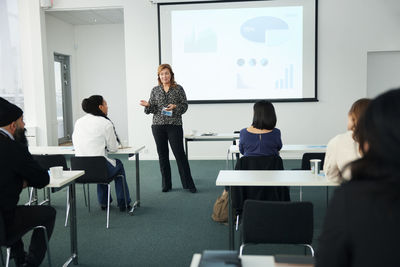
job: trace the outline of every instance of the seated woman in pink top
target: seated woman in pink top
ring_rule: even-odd
[[[282,147],[281,134],[280,129],[275,128],[277,120],[275,110],[271,102],[264,100],[255,102],[253,108],[254,112],[252,125],[250,127],[242,129],[240,132],[239,149],[241,154],[245,156],[266,156],[279,155],[279,152]]]

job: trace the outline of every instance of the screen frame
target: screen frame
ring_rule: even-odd
[[[318,89],[317,91],[318,83],[317,85],[318,77],[318,70],[317,66],[318,60],[318,0],[312,0],[315,4],[315,46],[314,79],[314,97],[308,98],[294,98],[286,99],[288,98],[274,99],[236,99],[228,100],[230,99],[218,100],[188,100],[188,104],[214,104],[237,103],[253,103],[260,100],[267,100],[271,102],[318,102]],[[280,1],[278,0],[239,0],[241,1],[233,0],[218,0],[216,1],[202,1],[180,2],[173,2],[157,3],[158,37],[159,65],[163,64],[162,63],[161,56],[161,30],[160,7],[166,5],[175,5],[198,4],[223,3],[236,2],[247,2],[270,1]]]

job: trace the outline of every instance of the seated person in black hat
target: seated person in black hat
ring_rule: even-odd
[[[23,111],[15,105],[0,97],[0,169],[2,173],[0,180],[0,211],[3,215],[5,228],[7,237],[16,236],[21,236],[36,226],[42,225],[47,228],[48,239],[51,235],[54,227],[56,213],[55,209],[49,206],[23,206],[17,205],[22,189],[28,186],[31,187],[42,188],[49,183],[49,176],[46,170],[43,170],[33,159],[28,150],[23,118]],[[17,266],[39,266],[45,256],[46,250],[46,243],[41,229],[35,229],[32,234],[29,252],[25,254],[23,242],[19,238],[11,247],[11,254],[14,259]]]

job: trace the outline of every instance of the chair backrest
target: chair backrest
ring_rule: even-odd
[[[71,170],[84,170],[85,174],[77,179],[75,183],[108,183],[112,181],[112,177],[108,177],[107,165],[107,161],[105,157],[101,156],[95,156],[91,157],[71,157]]]
[[[235,168],[237,170],[283,170],[283,163],[282,158],[278,155],[274,155],[270,156],[255,156],[241,157],[237,162]]]
[[[310,165],[310,160],[313,159],[319,159],[321,160],[321,164],[320,169],[322,170],[323,168],[325,156],[325,153],[304,153],[302,158],[301,167],[302,170],[310,170],[311,166]]]
[[[289,187],[283,186],[239,186],[237,187],[232,187],[231,194],[232,192],[232,208],[236,210],[236,214],[240,214],[243,208],[243,204],[246,199],[262,200],[269,201],[290,201]],[[236,165],[235,170],[283,170],[283,163],[282,159],[279,155],[275,156],[255,156],[243,157],[239,159]]]
[[[247,200],[244,205],[242,226],[243,234],[243,243],[260,243],[283,244],[311,244],[313,236],[313,204],[310,202],[273,202],[265,201]]]
[[[33,159],[38,162],[38,163],[42,168],[47,170],[55,166],[62,166],[64,170],[68,170],[67,164],[64,155],[33,155]]]

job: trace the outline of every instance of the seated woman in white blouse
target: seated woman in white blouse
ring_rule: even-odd
[[[122,183],[125,183],[126,193],[127,198],[128,210],[131,209],[130,203],[131,201],[128,186],[126,182],[126,177],[123,163],[118,159],[107,158],[107,152],[116,152],[118,149],[119,141],[112,122],[107,116],[108,110],[107,102],[99,95],[94,95],[88,98],[87,98],[82,101],[82,108],[87,114],[76,121],[72,138],[76,156],[104,156],[107,160],[108,175],[111,177],[117,175],[122,175],[123,178],[119,177],[115,179],[115,185],[118,204],[120,211],[126,211],[125,200]],[[102,210],[105,210],[107,206],[107,185],[98,184],[97,186],[98,200]]]
[[[353,139],[353,132],[361,115],[364,113],[371,99],[363,98],[353,103],[348,113],[348,119],[347,132],[337,135],[328,142],[324,165],[323,169],[327,178],[332,181],[337,182],[342,182],[345,180],[350,180],[351,176],[349,170],[344,170],[347,164],[359,158],[360,158],[359,147],[358,143]]]

